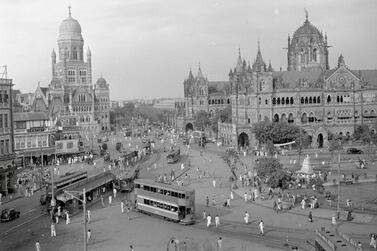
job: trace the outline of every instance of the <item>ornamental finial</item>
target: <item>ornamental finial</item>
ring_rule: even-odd
[[[304,9],[305,11],[306,21],[308,21],[308,12],[306,8]]]

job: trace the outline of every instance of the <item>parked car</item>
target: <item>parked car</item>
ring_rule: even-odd
[[[8,209],[3,209],[0,217],[1,221],[1,222],[5,222],[13,220],[20,217],[20,212],[15,210],[14,208],[10,208]]]
[[[363,151],[359,149],[355,148],[348,148],[346,152],[348,153],[346,154],[363,154]]]

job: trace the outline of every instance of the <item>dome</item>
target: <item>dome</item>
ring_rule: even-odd
[[[99,85],[105,85],[107,83],[105,79],[102,77],[101,77],[95,82]]]
[[[70,15],[69,16],[66,20],[65,18],[60,25],[59,30],[59,40],[64,39],[72,39],[83,40],[81,33],[81,27],[78,21],[75,19]]]
[[[315,26],[310,23],[308,19],[307,18],[303,25],[296,30],[293,36],[292,41],[295,42],[297,38],[298,39],[302,37],[317,37],[321,40],[323,39],[323,35],[322,34]]]

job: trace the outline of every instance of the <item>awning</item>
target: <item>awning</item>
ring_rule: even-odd
[[[85,188],[86,192],[92,191],[93,190],[107,183],[114,181],[116,178],[117,177],[113,174],[111,173],[107,173],[100,176],[99,175],[94,177],[89,178],[87,183],[81,184],[80,185],[75,187],[71,187],[67,188],[67,190],[72,191],[77,191],[79,195],[81,195],[84,188]]]
[[[63,192],[63,193],[60,194],[56,196],[56,199],[65,203],[70,200],[73,199],[71,196]]]

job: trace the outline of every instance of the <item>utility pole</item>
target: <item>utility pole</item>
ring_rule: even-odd
[[[83,192],[83,198],[82,200],[78,197],[72,194],[72,193],[76,192],[77,194],[77,191],[65,191],[63,192],[69,195],[73,198],[77,199],[78,201],[82,202],[83,206],[83,211],[84,235],[84,251],[87,251],[87,227],[86,210],[86,192],[85,187],[82,192]]]
[[[339,221],[340,209],[340,152],[341,150],[339,146],[338,157],[338,179],[337,196],[337,218]]]

